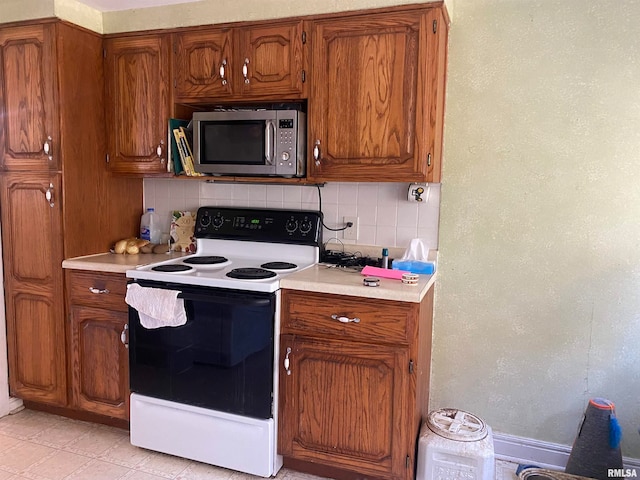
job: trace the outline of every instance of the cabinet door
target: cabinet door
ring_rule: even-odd
[[[59,163],[59,142],[56,97],[56,78],[55,43],[52,33],[54,25],[33,25],[19,27],[0,29],[0,123],[0,161],[5,169],[42,170],[57,170]]]
[[[314,462],[358,472],[360,475],[381,478],[409,479],[413,472],[414,445],[406,445],[404,431],[410,423],[410,398],[414,397],[415,384],[409,380],[409,359],[405,349],[351,342],[282,335],[280,345],[279,454],[299,460]],[[284,366],[288,358],[288,372]]]
[[[167,129],[170,107],[168,94],[169,68],[169,39],[167,35],[149,35],[137,37],[124,37],[112,38],[105,41],[106,55],[105,65],[106,105],[109,163],[110,170],[116,173],[129,174],[149,174],[166,172],[167,144]]]
[[[174,70],[176,78],[175,93],[176,102],[201,102],[207,99],[217,99],[226,98],[234,93],[232,75],[236,70],[239,74],[239,66],[232,59],[232,37],[231,30],[227,28],[213,29],[183,32],[175,35],[174,44]]]
[[[58,175],[30,173],[4,173],[1,178],[2,230],[10,389],[12,394],[22,399],[57,405],[66,405],[65,342],[62,263],[63,258],[61,222],[61,205],[59,201],[60,180]],[[51,199],[46,199],[48,191]]]
[[[418,113],[425,101],[426,33],[424,14],[404,13],[377,14],[319,21],[314,24],[312,42],[313,62],[308,143],[312,157],[315,147],[319,149],[318,159],[310,161],[310,176],[318,180],[375,181],[424,181],[429,151],[422,138],[416,134],[423,131],[422,124],[428,120]]]
[[[129,397],[128,352],[120,337],[126,334],[125,327],[128,323],[128,314],[99,308],[72,305],[70,311],[70,361],[73,405],[83,410],[123,419],[129,419]]]
[[[257,27],[237,30],[240,37],[240,50],[237,56],[237,61],[240,65],[239,88],[243,96],[268,96],[273,95],[288,98],[300,98],[304,92],[303,73],[304,67],[303,42],[303,21],[296,21],[271,26]]]

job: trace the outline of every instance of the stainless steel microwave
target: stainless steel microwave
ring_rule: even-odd
[[[199,112],[193,113],[193,141],[194,167],[196,172],[215,175],[305,177],[306,121],[306,114],[298,110],[265,110],[248,110]]]

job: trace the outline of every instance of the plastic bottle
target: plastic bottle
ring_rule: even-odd
[[[154,208],[147,208],[147,211],[141,216],[140,231],[140,238],[149,241],[154,244],[159,244],[161,236],[161,231],[159,217],[155,212]]]

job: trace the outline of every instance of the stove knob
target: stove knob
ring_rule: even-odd
[[[210,225],[211,221],[211,217],[206,213],[200,218],[200,225],[205,228]]]
[[[306,219],[300,223],[300,229],[301,233],[306,234],[310,232],[312,228],[312,222],[309,220]]]
[[[217,216],[213,218],[212,223],[215,228],[219,228],[223,225],[224,219],[225,218],[221,216]]]
[[[298,226],[298,222],[295,219],[291,218],[286,222],[285,228],[288,233],[292,233],[296,230]]]

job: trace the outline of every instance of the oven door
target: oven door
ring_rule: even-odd
[[[184,301],[187,320],[183,326],[148,329],[142,326],[137,311],[129,306],[129,332],[130,386],[132,392],[147,396],[219,411],[257,418],[272,418],[274,346],[274,330],[276,294],[180,285],[137,280],[140,286],[179,290]]]

